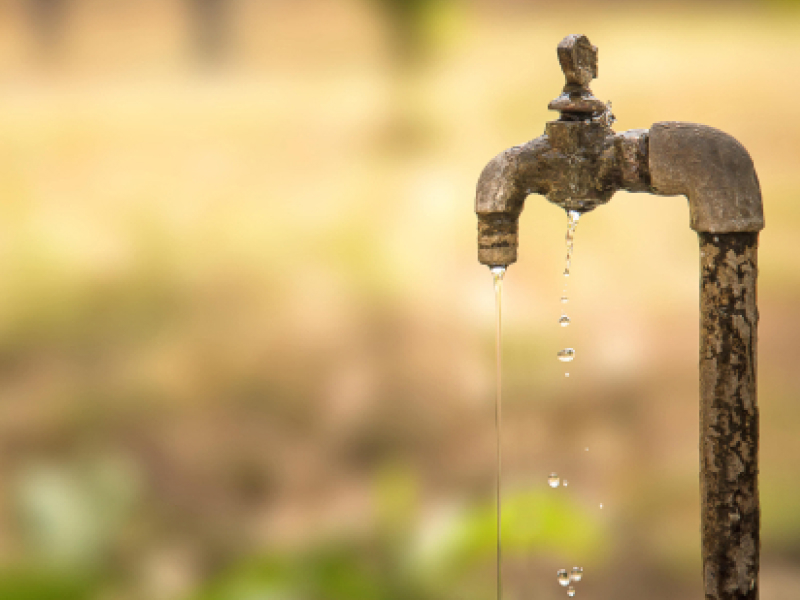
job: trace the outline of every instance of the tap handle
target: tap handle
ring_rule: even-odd
[[[590,43],[585,35],[574,34],[566,37],[558,44],[557,51],[560,64],[566,79],[566,83],[560,96],[549,103],[548,109],[560,111],[562,120],[582,120],[591,119],[600,115],[607,109],[605,103],[594,97],[589,86],[592,79],[596,78],[598,73],[597,62],[598,49]]]
[[[558,58],[568,86],[577,86],[587,89],[592,79],[596,78],[598,73],[598,48],[592,45],[585,35],[573,34],[564,38],[558,45],[557,50]]]

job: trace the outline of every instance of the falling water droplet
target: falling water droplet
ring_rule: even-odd
[[[566,295],[562,295],[561,299],[561,303],[567,303],[568,301],[568,297]]]
[[[569,585],[570,580],[570,576],[566,569],[562,569],[557,572],[557,577],[559,584],[565,587]]]
[[[565,374],[565,378],[566,377],[568,378],[570,375],[567,371]]]
[[[571,362],[574,358],[575,354],[575,350],[571,348],[566,348],[558,351],[557,356],[560,361],[565,362]]]
[[[577,582],[581,581],[583,573],[583,568],[581,567],[573,567],[571,572],[570,577],[572,581]]]
[[[567,595],[570,597],[574,597],[576,592],[574,588],[575,587],[570,586],[567,591]]]
[[[562,327],[566,327],[570,324],[570,320],[568,316],[564,314],[560,317],[559,321],[558,321],[561,326]]]
[[[589,447],[586,447],[585,450],[587,453],[589,451]]]
[[[600,510],[601,509],[603,509],[603,505],[601,502],[599,505]]]
[[[564,487],[567,487],[568,486],[568,482],[565,478],[562,483]]]
[[[570,275],[569,267],[565,268],[565,269],[563,273],[564,277],[569,277]]]
[[[549,477],[548,478],[548,483],[551,488],[556,488],[560,485],[560,480],[559,476],[555,473],[551,473]]]

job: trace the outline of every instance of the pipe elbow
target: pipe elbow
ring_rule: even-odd
[[[651,127],[649,137],[649,167],[652,190],[659,195],[686,195],[690,206],[690,227],[697,232],[712,233],[757,232],[764,227],[763,207],[759,183],[751,157],[743,146],[731,136],[714,128],[697,124],[677,122],[660,122]]]
[[[482,172],[477,185],[475,205],[475,211],[478,216],[478,258],[481,263],[490,266],[505,266],[516,262],[518,242],[518,219],[523,208],[525,199],[531,192],[536,191],[535,181],[538,162],[538,156],[541,151],[541,142],[538,138],[524,145],[513,147],[499,154],[486,165]]]

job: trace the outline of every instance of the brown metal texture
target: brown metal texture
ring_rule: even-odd
[[[560,120],[548,122],[543,135],[523,145],[513,147],[501,153],[486,165],[479,179],[476,195],[475,210],[479,218],[478,253],[480,263],[492,266],[510,265],[517,260],[518,232],[517,221],[526,197],[537,192],[564,209],[586,212],[609,201],[616,190],[650,191],[649,163],[647,157],[647,130],[639,129],[617,134],[611,128],[613,121],[610,107],[595,98],[587,85],[597,74],[597,50],[584,35],[569,35],[558,45],[557,53],[566,81],[562,95],[550,104],[550,108],[561,112]]]
[[[647,130],[631,130],[617,135],[603,119],[590,119],[585,121],[553,121],[547,123],[545,134],[527,143],[504,151],[487,164],[480,177],[477,187],[475,209],[479,219],[478,251],[480,263],[492,266],[513,264],[517,257],[518,233],[517,222],[527,195],[537,192],[566,210],[587,212],[609,201],[616,190],[651,191],[647,153]]]
[[[759,183],[751,158],[745,148],[730,135],[708,126],[689,123],[661,122],[651,126],[649,141],[649,165],[654,192],[660,195],[685,195],[689,198],[691,228],[699,232],[720,233],[758,231],[765,227]]]
[[[757,326],[758,318],[756,291],[758,234],[754,232],[718,234],[699,233],[701,261],[700,334],[700,422],[702,551],[705,600],[758,600],[759,540],[760,515],[758,487],[758,411],[756,399]]]
[[[557,53],[560,65],[565,76],[566,82],[561,95],[549,103],[548,109],[561,111],[563,121],[600,115],[605,109],[606,105],[595,97],[589,87],[590,81],[598,76],[598,49],[589,42],[588,38],[584,35],[573,34],[566,37],[560,42],[557,48]]]

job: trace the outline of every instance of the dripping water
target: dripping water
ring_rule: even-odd
[[[501,479],[502,459],[501,444],[502,422],[502,406],[501,402],[502,380],[501,357],[501,318],[502,288],[503,278],[506,270],[506,266],[497,266],[491,268],[494,283],[496,318],[496,386],[495,409],[496,449],[496,570],[497,600],[502,600],[502,555],[501,532]]]
[[[568,225],[565,238],[567,251],[565,263],[564,276],[564,287],[562,293],[561,300],[562,306],[568,302],[567,283],[570,273],[572,258],[574,247],[574,239],[575,233],[580,216],[580,213],[576,211],[568,211],[567,215],[568,219]],[[558,359],[564,362],[570,362],[574,357],[575,351],[570,348],[565,348],[558,352]],[[566,313],[565,307],[562,307],[562,314],[558,321],[562,328],[570,326],[570,319]],[[569,373],[565,372],[565,377],[569,377]]]

